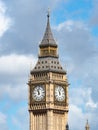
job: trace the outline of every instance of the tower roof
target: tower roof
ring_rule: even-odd
[[[49,21],[50,15],[48,10],[47,19],[47,24],[45,32],[42,40],[40,45],[38,46],[42,47],[49,46],[57,47],[56,41],[55,41],[51,30],[50,23],[50,19]]]
[[[58,58],[52,58],[54,57],[50,58],[52,57],[48,57],[44,58],[39,58],[37,63],[33,70],[31,71],[31,75],[32,73],[43,72],[52,72],[66,74],[66,71],[63,70],[62,66],[61,66],[59,61]]]
[[[67,74],[66,73],[65,69],[64,71],[59,61],[57,53],[57,45],[54,39],[51,29],[49,19],[50,16],[48,11],[47,18],[47,24],[44,36],[42,40],[40,46],[39,44],[40,49],[40,53],[38,59],[38,61],[33,70],[31,70],[31,74],[35,73],[44,72],[51,72],[63,74]]]

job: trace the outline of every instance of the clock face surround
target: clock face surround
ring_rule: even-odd
[[[58,85],[58,86],[55,87],[55,97],[56,101],[57,101],[61,102],[65,100],[65,91],[63,87]]]
[[[42,101],[44,99],[45,95],[45,88],[41,85],[34,87],[32,94],[33,99],[36,101]]]

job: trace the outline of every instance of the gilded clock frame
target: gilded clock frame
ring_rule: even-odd
[[[35,84],[37,85],[32,85],[30,88],[30,104],[36,103],[39,104],[37,103],[42,103],[46,102],[46,88],[45,84]],[[36,101],[32,96],[32,94],[34,90],[35,86],[36,88],[38,86],[43,86],[44,90],[45,90],[45,94],[44,98],[40,101]]]
[[[54,87],[54,104],[59,105],[65,105],[66,103],[66,86],[61,84],[55,84]],[[62,101],[58,101],[56,98],[55,93],[55,89],[57,86],[61,86],[64,90],[65,94],[65,99]]]

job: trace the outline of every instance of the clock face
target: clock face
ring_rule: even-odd
[[[61,101],[61,102],[65,100],[65,92],[63,87],[61,86],[56,86],[55,89],[55,97],[57,101]]]
[[[35,101],[40,101],[44,99],[45,94],[45,90],[43,86],[36,86],[33,90],[32,96]]]

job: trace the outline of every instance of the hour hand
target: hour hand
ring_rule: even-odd
[[[38,95],[40,95],[40,91],[38,90],[37,89]]]
[[[60,89],[59,91],[59,95],[61,95]]]

